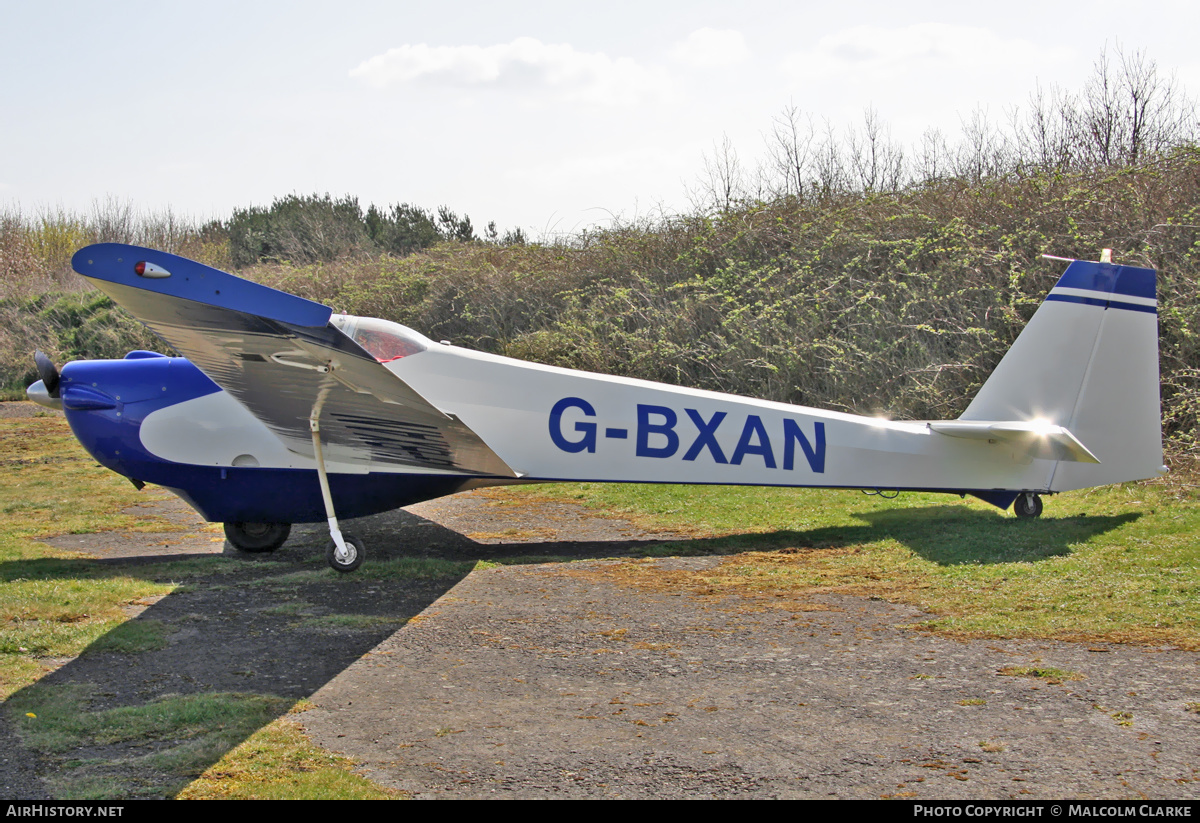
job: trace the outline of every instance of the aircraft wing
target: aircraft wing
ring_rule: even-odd
[[[317,409],[325,457],[369,471],[371,466],[394,466],[510,477],[518,475],[468,427],[451,414],[433,406],[328,320],[333,311],[327,306],[259,285],[182,257],[122,244],[96,244],[79,251],[71,261],[75,270],[133,314],[254,414],[295,453],[314,455],[309,419]]]

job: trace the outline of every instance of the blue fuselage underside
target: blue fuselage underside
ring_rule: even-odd
[[[165,460],[147,451],[138,433],[146,416],[164,407],[220,391],[219,387],[185,359],[134,354],[125,360],[72,362],[63,369],[63,407],[68,421],[79,442],[104,466],[131,479],[166,487],[184,499],[208,520],[223,522],[318,522],[327,519],[316,471],[303,469],[195,465]],[[340,517],[366,516],[455,492],[467,476],[388,473],[330,474],[330,485],[336,511]]]

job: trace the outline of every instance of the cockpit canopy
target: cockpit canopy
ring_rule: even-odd
[[[397,323],[380,319],[340,314],[335,314],[330,317],[330,322],[350,337],[378,361],[384,363],[422,352],[433,345],[432,341],[415,331]]]

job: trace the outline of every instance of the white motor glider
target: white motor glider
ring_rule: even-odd
[[[334,314],[330,308],[167,253],[116,243],[85,247],[73,257],[73,268],[146,324],[183,357],[135,351],[118,361],[75,361],[58,370],[39,352],[40,381],[28,389],[31,400],[63,409],[77,438],[100,463],[140,484],[150,481],[173,490],[208,520],[223,522],[230,542],[245,551],[271,551],[286,540],[291,523],[328,521],[332,539],[328,559],[339,572],[356,569],[364,556],[361,542],[340,532],[337,518],[368,515],[467,489],[520,482],[597,481],[915,490],[970,494],[1027,517],[1041,513],[1041,494],[1153,477],[1162,473],[1155,271],[1103,262],[1073,261],[966,411],[953,421],[891,421],[541,365],[433,342],[396,322]]]

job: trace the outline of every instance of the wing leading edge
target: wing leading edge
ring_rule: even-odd
[[[121,244],[97,244],[79,251],[72,260],[74,269],[143,322],[267,425],[293,452],[314,456],[310,419],[316,409],[327,459],[363,467],[398,467],[510,477],[518,475],[464,423],[432,405],[330,322],[330,307],[259,285],[175,255]]]

